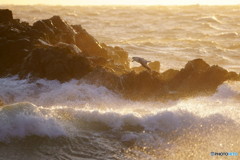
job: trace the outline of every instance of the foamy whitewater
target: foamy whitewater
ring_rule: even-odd
[[[240,82],[226,82],[217,88],[217,92],[210,96],[181,99],[176,101],[170,100],[163,102],[150,101],[142,102],[128,100],[102,86],[96,86],[85,81],[73,80],[64,83],[42,79],[31,81],[27,79],[21,80],[14,76],[0,79],[0,97],[7,105],[0,108],[0,159],[26,160],[65,159],[81,160],[86,159],[110,160],[114,159],[121,160],[197,160],[220,159],[239,159],[239,156],[224,157],[210,156],[211,152],[240,152]],[[217,64],[229,70],[239,73],[240,69],[239,62],[240,58],[239,54],[240,48],[239,40],[240,28],[239,16],[240,6],[217,7],[203,6],[173,7],[129,7],[125,6],[111,7],[81,7],[13,6],[1,6],[1,8],[8,8],[12,10],[15,18],[20,18],[31,23],[37,20],[59,15],[71,24],[80,24],[99,41],[107,44],[121,46],[132,56],[140,56],[150,60],[159,60],[161,64],[161,72],[170,68],[180,69],[189,60],[196,58],[202,58],[210,64]]]

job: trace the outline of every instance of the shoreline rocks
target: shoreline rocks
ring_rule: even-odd
[[[136,100],[161,99],[173,99],[185,96],[195,96],[203,94],[210,94],[214,93],[219,85],[228,80],[239,80],[240,75],[234,72],[230,72],[216,65],[211,66],[201,59],[197,59],[190,61],[180,70],[176,70],[170,69],[160,74],[160,62],[156,61],[149,64],[152,70],[151,73],[140,67],[130,68],[128,54],[125,50],[119,47],[113,47],[99,42],[80,25],[70,25],[58,16],[54,16],[48,19],[38,21],[31,25],[26,22],[22,22],[18,19],[13,19],[11,10],[0,10],[0,77],[12,75],[18,75],[22,79],[26,78],[30,75],[32,79],[43,78],[50,80],[57,80],[64,82],[74,79],[83,79],[95,84],[102,85],[121,94],[126,98]]]
[[[5,22],[7,22],[13,20],[13,18],[12,11],[8,9],[1,9],[0,12],[0,23]]]
[[[4,106],[3,100],[2,102],[0,99],[0,106]]]

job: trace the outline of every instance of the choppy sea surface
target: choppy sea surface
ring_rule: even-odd
[[[240,152],[240,82],[226,82],[219,87],[216,93],[212,95],[164,102],[157,102],[153,101],[139,102],[128,100],[102,86],[91,85],[86,82],[80,82],[74,79],[65,83],[40,79],[36,81],[20,80],[15,77],[0,78],[0,97],[7,105],[0,108],[0,159],[36,160],[55,159],[91,160],[95,159],[102,160],[197,160],[220,159],[239,159],[239,156],[210,156],[211,152]],[[240,6],[197,6],[83,6],[73,7],[57,6],[53,7],[45,6],[0,6],[0,8],[8,8],[12,10],[15,18],[32,23],[37,20],[49,18],[55,15],[59,15],[70,24],[80,24],[99,41],[110,45],[123,47],[132,56],[140,56],[150,60],[157,60],[161,62],[161,72],[170,68],[179,69],[190,60],[197,58],[202,58],[211,65],[216,64],[231,71],[240,72],[239,62],[240,58]]]

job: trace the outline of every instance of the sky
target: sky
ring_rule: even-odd
[[[240,4],[240,0],[0,0],[0,4],[17,4],[26,5],[37,4],[56,5],[186,5],[193,4],[212,5],[227,5]]]

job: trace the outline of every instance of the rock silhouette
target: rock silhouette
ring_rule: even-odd
[[[12,11],[7,9],[1,9],[0,12],[0,22],[7,22],[13,20]]]
[[[124,97],[136,100],[159,99],[178,98],[184,96],[195,96],[205,94],[210,94],[214,93],[219,85],[228,80],[239,80],[239,74],[234,72],[230,72],[216,65],[211,66],[201,59],[197,59],[190,61],[180,70],[176,70],[170,69],[160,74],[160,62],[156,61],[149,64],[152,71],[147,71],[141,67],[130,68],[128,54],[123,48],[109,46],[103,43],[99,43],[95,38],[79,25],[70,25],[58,16],[53,16],[52,18],[38,21],[31,25],[26,22],[22,22],[18,19],[13,19],[11,10],[0,10],[0,77],[15,75],[19,75],[19,78],[23,79],[28,77],[33,78],[43,78],[51,80],[58,80],[62,82],[68,81],[72,79],[83,79],[98,85],[102,85],[123,95]]]
[[[3,106],[4,104],[0,99],[0,106]]]
[[[64,46],[66,47],[59,46],[55,45],[57,46],[53,46],[44,48],[38,48],[34,49],[31,53],[27,55],[24,62],[23,63],[21,72],[20,70],[20,75],[26,75],[30,73],[32,76],[40,78],[46,78],[50,80],[58,79],[59,80],[63,82],[71,79],[74,78],[78,79],[90,72],[93,69],[90,61],[85,57],[81,56],[78,52],[74,52],[74,50],[72,50],[71,46]]]

